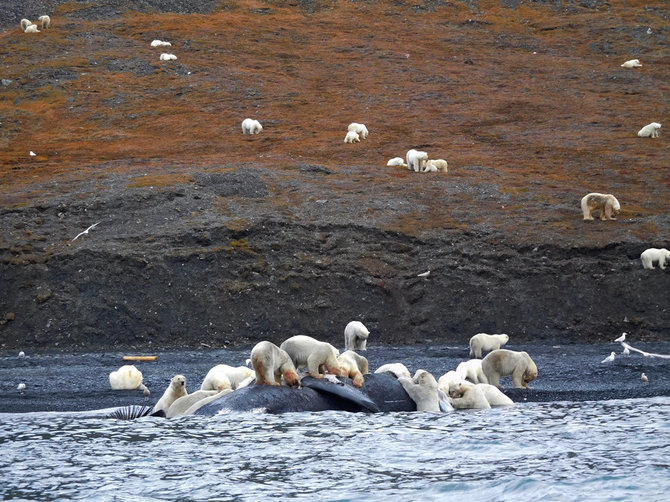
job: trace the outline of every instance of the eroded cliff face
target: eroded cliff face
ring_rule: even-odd
[[[465,342],[475,332],[507,332],[517,340],[605,341],[625,331],[642,340],[668,337],[667,271],[643,271],[638,256],[647,247],[668,247],[668,141],[635,137],[638,129],[669,114],[668,10],[664,3],[628,2],[623,6],[597,2],[240,2],[201,3],[144,2],[132,13],[125,2],[37,2],[33,13],[11,6],[3,19],[51,15],[53,27],[38,34],[23,34],[15,22],[0,33],[5,52],[0,104],[0,317],[0,347],[70,348],[219,346],[281,340],[301,332],[339,344],[347,321],[361,319],[380,343]],[[583,221],[578,200],[590,191],[615,193],[623,208],[617,221]],[[389,158],[403,155],[411,147],[449,161],[449,173],[416,173],[384,166]],[[365,122],[371,134],[359,144],[343,144],[348,122]],[[242,136],[240,122],[247,116],[260,120],[265,128],[259,136]],[[641,59],[643,68],[626,70],[619,65],[631,57]],[[170,49],[150,48],[153,38],[172,41]],[[158,62],[162,50],[178,55],[178,61]],[[77,234],[98,221],[95,229],[73,241]]]

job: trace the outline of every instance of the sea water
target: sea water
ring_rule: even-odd
[[[169,420],[149,417],[131,421],[80,417],[64,413],[0,413],[0,495],[3,499],[48,500],[281,500],[402,501],[459,500],[623,500],[662,501],[670,494],[670,397],[602,401],[522,403],[488,410],[463,410],[440,414],[418,413],[361,414],[344,412],[294,413],[271,415],[260,413],[226,414],[213,417],[192,416]]]

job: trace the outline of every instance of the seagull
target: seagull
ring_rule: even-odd
[[[418,277],[428,277],[430,275],[430,271],[426,271],[426,272],[421,273],[416,276]]]
[[[642,350],[635,348],[631,346],[625,342],[622,342],[622,347],[623,345],[626,350],[626,348],[630,350],[641,354],[646,357],[655,358],[670,359],[670,355],[657,354],[653,353],[646,352]]]
[[[76,239],[85,234],[88,234],[90,230],[97,226],[100,222],[98,222],[90,226],[85,230],[77,235],[76,237],[72,239],[72,241],[76,240]]]
[[[624,351],[623,349],[622,354],[626,355],[626,356],[630,355],[630,351],[628,347],[624,347]]]
[[[648,378],[644,372],[641,375],[641,381],[644,383],[648,383]]]
[[[615,352],[611,352],[610,356],[609,356],[600,362],[602,363],[606,363],[614,361],[615,357]]]
[[[35,154],[32,150],[31,152],[30,150],[29,155],[32,157],[36,156],[36,152]]]
[[[20,358],[24,358],[25,357],[25,353],[24,351],[20,351],[18,354],[19,359]]]
[[[649,27],[647,31],[647,34],[650,35],[652,34],[652,29]]]
[[[625,331],[621,336],[614,340],[616,342],[624,342],[626,338],[627,333]]]
[[[26,388],[26,384],[22,382],[18,384],[17,389],[19,392],[19,393],[23,394]]]

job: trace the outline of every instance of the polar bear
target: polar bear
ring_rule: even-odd
[[[348,127],[348,132],[354,132],[363,139],[367,139],[368,135],[368,130],[364,124],[361,124],[353,122],[355,123],[350,123]]]
[[[642,67],[641,63],[640,63],[639,59],[633,59],[627,61],[620,65],[621,67],[626,68],[635,68]]]
[[[352,350],[348,350],[337,357],[337,362],[340,367],[340,375],[342,376],[351,378],[353,382],[353,386],[358,388],[362,387],[364,383],[364,379],[363,375],[368,373],[368,360],[364,357]]]
[[[459,382],[451,385],[448,394],[452,406],[456,409],[490,409],[491,405],[486,397],[483,388],[476,384],[469,382]]]
[[[219,394],[224,395],[233,391],[230,389],[226,389],[222,391],[212,390],[202,390],[202,389],[181,397],[175,400],[170,406],[165,413],[167,418],[170,418],[187,415],[186,411],[196,403],[208,397]]]
[[[442,391],[448,395],[449,393],[450,386],[465,381],[456,371],[450,370],[438,379],[438,389]]]
[[[24,31],[26,33],[40,33],[36,24],[31,24],[27,26]]]
[[[446,160],[442,159],[431,159],[427,160],[424,172],[429,169],[433,172],[448,172],[448,164]]]
[[[406,163],[409,170],[413,170],[415,172],[419,172],[424,170],[428,159],[428,154],[422,151],[418,151],[414,149],[410,149],[406,155]]]
[[[234,367],[224,364],[219,364],[210,369],[202,383],[201,390],[215,390],[220,391],[226,389],[237,390],[242,382],[249,378],[254,376],[255,372],[251,369],[245,366]]]
[[[387,167],[407,167],[407,164],[406,164],[404,159],[400,157],[395,157],[393,158],[388,160],[387,165]]]
[[[403,377],[398,378],[398,381],[403,387],[412,400],[416,403],[417,411],[430,412],[441,412],[439,402],[438,385],[433,375],[422,369],[418,369],[413,378]]]
[[[251,363],[255,371],[257,385],[281,385],[281,379],[283,378],[287,385],[294,387],[300,387],[300,382],[296,369],[289,355],[270,341],[262,341],[255,345],[251,352]]]
[[[335,347],[330,344],[305,335],[297,335],[288,339],[281,344],[280,348],[288,354],[297,369],[307,367],[310,376],[314,378],[322,378],[326,371],[322,371],[324,367],[331,374],[340,375],[340,369],[337,360],[339,352]]]
[[[653,122],[640,129],[637,133],[638,137],[644,137],[657,138],[660,136],[659,129],[663,126],[659,123]]]
[[[489,383],[482,369],[482,360],[478,359],[470,359],[470,360],[462,362],[457,366],[456,373],[464,380],[468,380],[474,383]]]
[[[50,28],[50,22],[51,24],[50,16],[46,15],[42,15],[38,17],[38,20],[41,24],[42,29],[49,28]]]
[[[466,381],[452,382],[447,393],[451,397],[460,398],[465,394],[473,387],[480,388],[490,407],[497,406],[509,406],[514,404],[514,402],[500,390],[496,387],[492,385],[483,383],[475,384]],[[478,390],[473,394],[469,395],[477,400]],[[461,406],[465,404],[465,402],[460,402]]]
[[[186,396],[188,393],[186,389],[186,378],[182,375],[176,375],[171,380],[170,384],[154,407],[152,413],[155,413],[159,411],[166,413],[174,401],[183,396]]]
[[[501,389],[500,378],[505,376],[512,375],[513,384],[515,388],[530,388],[528,384],[538,376],[538,370],[536,365],[526,351],[519,352],[503,349],[497,349],[488,354],[481,362],[483,371],[488,382],[483,382],[491,384]]]
[[[351,321],[346,326],[344,330],[345,351],[348,350],[359,350],[366,351],[366,345],[370,332],[361,321]]]
[[[242,121],[241,126],[243,134],[248,135],[259,134],[263,129],[261,123],[257,120],[255,120],[250,118],[246,118]]]
[[[110,373],[109,378],[110,385],[113,390],[129,390],[138,389],[145,390],[146,388],[143,384],[143,376],[140,370],[139,370],[133,365],[124,365],[117,370]]]
[[[33,24],[31,20],[24,18],[22,20],[21,18],[20,24],[22,31],[26,32],[25,31],[27,27]]]
[[[151,47],[169,47],[173,45],[170,42],[158,40],[159,39],[156,39],[151,42]]]
[[[649,248],[642,253],[641,253],[640,257],[644,269],[655,269],[653,263],[657,260],[660,269],[666,269],[666,260],[670,259],[670,251],[664,248],[659,249],[655,248]]]
[[[584,220],[593,220],[592,211],[600,210],[600,220],[616,220],[616,216],[620,211],[620,204],[613,194],[590,193],[581,198],[581,208],[583,212]]]
[[[159,60],[161,61],[165,61],[176,60],[178,59],[176,55],[169,53],[163,53],[159,56]]]
[[[388,363],[381,366],[375,370],[374,374],[385,373],[390,373],[396,378],[404,377],[411,378],[411,373],[405,365],[401,363]]]
[[[354,131],[348,131],[343,142],[349,144],[358,143],[360,142],[360,138],[358,134]]]
[[[469,344],[470,348],[470,359],[474,358],[481,359],[484,352],[489,352],[500,348],[509,341],[509,336],[506,334],[495,334],[491,335],[484,333],[478,333],[470,338]]]

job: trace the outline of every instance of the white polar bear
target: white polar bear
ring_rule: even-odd
[[[182,375],[176,375],[171,380],[170,384],[154,407],[152,413],[155,413],[161,410],[166,413],[172,403],[182,396],[186,396],[188,393],[186,389],[186,378]]]
[[[300,381],[295,367],[289,355],[270,341],[262,341],[255,345],[251,352],[250,360],[255,372],[257,385],[272,385],[279,386],[283,377],[287,385],[294,387],[300,387]]]
[[[348,144],[359,143],[360,139],[359,134],[354,131],[348,131],[343,142]]]
[[[428,159],[428,154],[422,151],[418,151],[414,149],[410,149],[406,155],[406,163],[409,170],[413,170],[415,172],[419,172],[424,170]]]
[[[215,390],[199,390],[187,395],[181,397],[175,400],[166,411],[166,418],[171,418],[186,415],[186,411],[196,403],[208,397],[215,395],[229,393],[233,391],[230,389],[226,389],[222,392]]]
[[[621,208],[619,203],[613,194],[590,193],[581,198],[581,208],[583,212],[584,220],[593,220],[592,211],[600,210],[600,220],[616,220],[616,216],[620,211]]]
[[[25,31],[27,27],[33,24],[29,19],[23,18],[22,20],[21,18],[20,24],[22,31],[26,32]]]
[[[468,382],[460,382],[454,384],[450,387],[448,395],[452,406],[456,409],[490,409],[491,406],[484,392],[483,388],[476,384]]]
[[[143,384],[143,376],[140,370],[139,370],[133,365],[124,365],[117,370],[110,373],[109,378],[110,385],[113,390],[131,390],[140,388],[142,390],[147,389]]]
[[[639,59],[633,59],[627,61],[620,65],[621,67],[628,68],[635,68],[642,67],[641,63],[640,63]]]
[[[259,134],[263,129],[261,123],[257,120],[255,120],[250,118],[246,118],[242,121],[241,126],[243,134],[248,135]]]
[[[404,377],[411,378],[411,373],[405,365],[401,363],[388,363],[381,366],[375,370],[375,374],[384,373],[388,372],[392,374],[396,378]]]
[[[659,249],[657,248],[649,248],[642,253],[641,253],[640,257],[644,269],[655,269],[653,263],[657,261],[660,269],[666,269],[666,260],[670,260],[670,251],[664,248]]]
[[[330,373],[336,375],[340,375],[340,369],[337,359],[339,352],[335,347],[330,344],[305,335],[296,335],[283,342],[280,346],[289,356],[297,369],[307,367],[310,377],[317,378],[323,378],[325,373],[324,368]]]
[[[660,136],[659,129],[662,127],[660,123],[653,122],[643,127],[643,128],[638,131],[637,136],[640,137],[644,137],[657,138]]]
[[[430,159],[427,160],[424,172],[428,171],[429,168],[433,172],[448,172],[448,164],[446,160],[442,159]]]
[[[164,61],[176,60],[178,59],[176,55],[168,53],[163,53],[159,56],[159,60]]]
[[[158,40],[156,39],[151,42],[151,47],[168,47],[172,45],[170,42]]]
[[[482,359],[470,359],[470,360],[462,362],[457,366],[456,373],[464,380],[468,380],[474,383],[489,383],[489,382],[482,369]]]
[[[255,375],[255,371],[245,366],[234,367],[224,364],[219,364],[210,369],[202,383],[201,390],[213,390],[220,391],[226,389],[237,390],[242,382]]]
[[[355,123],[350,123],[348,127],[348,132],[356,132],[358,136],[363,139],[367,139],[368,135],[368,130],[364,124],[360,124],[353,122]]]
[[[428,412],[441,412],[439,402],[438,385],[433,375],[422,369],[418,369],[413,378],[403,377],[398,378],[398,381],[403,387],[412,400],[416,403],[417,411]]]
[[[469,342],[470,350],[470,359],[474,358],[481,359],[484,352],[489,352],[500,348],[509,341],[509,336],[506,334],[495,334],[491,335],[484,333],[479,333],[473,336],[472,336]]]
[[[40,33],[39,29],[38,31],[38,26],[34,24],[30,24],[32,25],[27,26],[24,31],[26,33]]]
[[[370,332],[361,321],[351,321],[346,326],[344,330],[345,351],[348,350],[359,350],[366,351],[366,345]]]
[[[353,386],[359,388],[363,386],[364,382],[364,375],[368,373],[368,360],[364,357],[351,350],[348,350],[337,357],[337,362],[340,367],[340,376],[347,377],[352,379]]]
[[[387,167],[407,167],[407,165],[402,157],[394,157],[387,162]]]
[[[491,384],[501,389],[500,378],[504,376],[512,375],[513,384],[515,388],[529,388],[528,383],[536,378],[538,374],[538,370],[536,365],[527,352],[520,352],[503,349],[499,349],[491,352],[481,361],[483,371],[488,382],[483,382]]]
[[[51,24],[50,16],[46,15],[42,15],[38,17],[38,20],[41,24],[42,29],[49,28],[50,28],[50,22]]]
[[[464,382],[465,380],[453,370],[450,370],[438,379],[438,389],[442,391],[447,395],[449,394],[449,390],[451,385],[456,384],[460,382]]]

